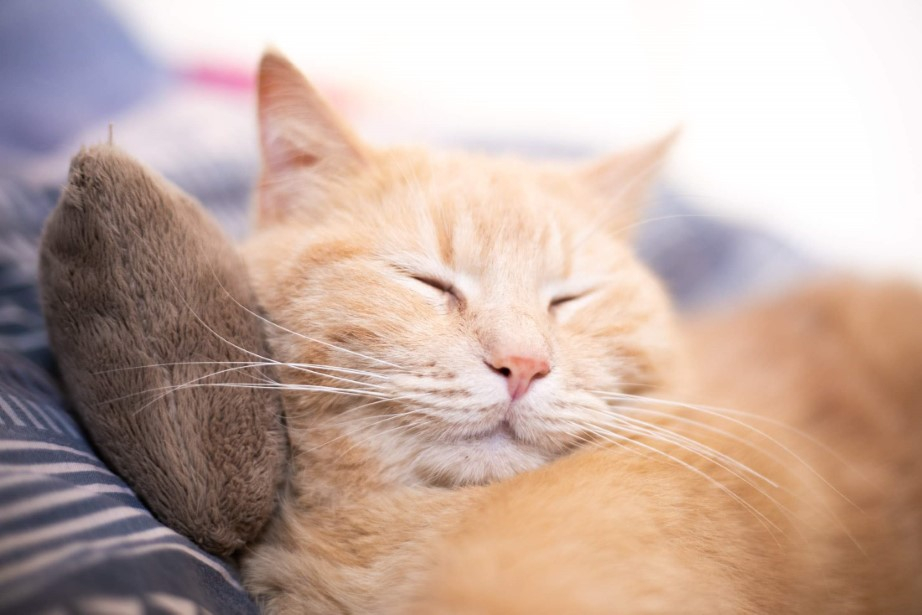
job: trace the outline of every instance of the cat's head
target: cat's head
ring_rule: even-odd
[[[286,383],[301,389],[287,392],[289,418],[294,430],[313,424],[340,425],[346,441],[377,449],[384,463],[414,479],[441,484],[481,483],[535,467],[586,442],[609,415],[603,393],[659,386],[671,371],[674,359],[671,313],[660,286],[635,259],[628,243],[646,184],[668,146],[669,139],[585,166],[542,165],[510,159],[412,149],[372,149],[349,131],[290,63],[271,52],[262,61],[259,91],[264,168],[258,194],[256,231],[244,249],[254,284],[270,319],[269,333],[277,360],[302,366],[283,370]]]

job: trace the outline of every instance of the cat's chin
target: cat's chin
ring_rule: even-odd
[[[486,432],[451,443],[434,444],[419,453],[414,460],[415,473],[428,483],[449,487],[484,484],[508,478],[523,472],[535,469],[548,462],[550,457],[547,453],[518,440],[507,426],[501,425]]]

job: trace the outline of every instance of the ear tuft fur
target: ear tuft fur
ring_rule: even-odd
[[[601,197],[613,211],[608,218],[617,224],[620,230],[630,227],[638,221],[650,191],[651,186],[665,162],[670,151],[681,134],[681,127],[676,127],[658,139],[606,157],[583,170],[583,178]]]
[[[291,62],[273,48],[265,52],[260,63],[258,85],[258,110],[260,134],[264,165],[259,192],[259,207],[257,221],[262,225],[282,221],[294,210],[306,203],[321,202],[325,183],[337,180],[361,167],[368,158],[367,149]]]

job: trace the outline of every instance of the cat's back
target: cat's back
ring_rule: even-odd
[[[827,420],[837,423],[893,423],[902,428],[919,429],[922,406],[922,290],[906,281],[868,282],[855,279],[837,279],[812,284],[796,292],[740,310],[714,314],[689,322],[684,330],[694,357],[696,394],[712,401],[741,402],[746,406],[772,413],[777,418],[801,423]]]

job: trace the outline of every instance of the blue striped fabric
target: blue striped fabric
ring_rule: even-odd
[[[99,460],[64,407],[64,401],[45,372],[23,357],[0,352],[0,613],[77,612],[197,613],[257,613],[257,609],[241,587],[233,571],[225,563],[199,550],[191,542],[156,521],[130,489]]]

